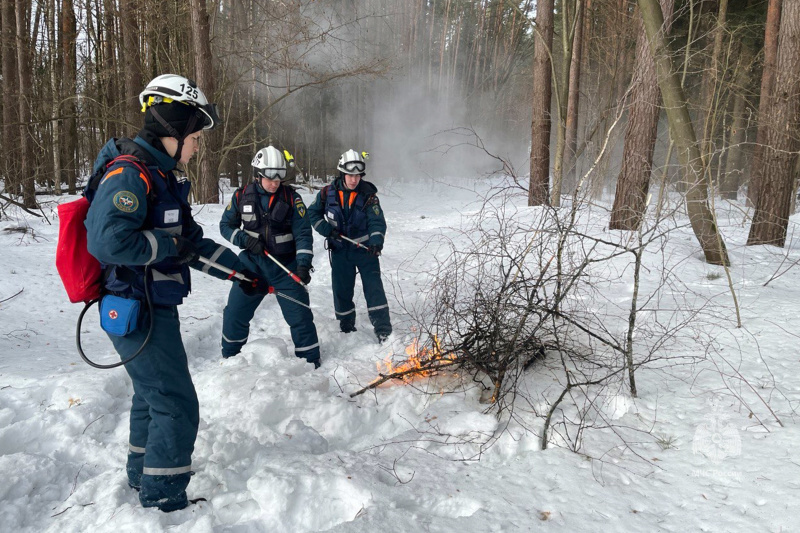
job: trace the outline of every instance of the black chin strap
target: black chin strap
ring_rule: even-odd
[[[158,112],[155,107],[151,107],[150,110],[152,114],[171,136],[175,138],[178,142],[177,148],[175,154],[172,156],[176,163],[180,162],[181,154],[185,139],[194,129],[198,120],[197,112],[193,113],[190,117],[185,130],[183,134],[179,134],[177,130],[162,117]]]

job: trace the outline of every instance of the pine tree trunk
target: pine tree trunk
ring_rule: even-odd
[[[657,136],[657,130],[661,99],[655,63],[648,43],[648,39],[643,22],[640,17],[639,22],[639,34],[636,46],[636,64],[630,97],[631,103],[626,129],[621,170],[617,181],[615,198],[608,229],[621,230],[638,230],[641,226],[647,206],[646,201],[649,188],[654,149]],[[660,0],[661,8],[667,22],[664,31],[668,34],[671,27],[674,0]]]
[[[671,136],[675,143],[677,155],[691,185],[686,193],[687,210],[692,228],[704,253],[706,261],[712,264],[729,264],[726,248],[716,225],[708,203],[708,186],[703,174],[702,160],[696,134],[690,116],[680,77],[674,68],[663,31],[664,25],[664,17],[657,0],[638,0],[640,9],[656,66],[658,79],[670,127]]]
[[[131,135],[142,125],[141,111],[138,101],[138,96],[145,86],[141,57],[139,39],[139,29],[136,17],[139,6],[139,0],[119,0],[120,22],[124,46],[124,73],[125,85],[123,93],[124,97],[124,107],[127,111],[126,116],[127,126],[120,130]]]
[[[215,87],[212,63],[208,14],[205,0],[191,0],[191,13],[196,74],[198,85],[211,102],[215,96]],[[206,136],[205,148],[199,161],[198,191],[196,197],[200,203],[219,203],[219,143],[215,134],[211,133]]]
[[[2,64],[2,88],[4,97],[2,139],[3,148],[0,152],[0,158],[2,158],[2,172],[5,179],[5,189],[11,194],[18,194],[20,179],[18,146],[19,148],[18,105],[16,96],[18,92],[16,50],[16,24],[14,0],[1,0],[3,13],[2,24],[2,39],[0,43],[4,49]]]
[[[549,175],[550,160],[549,156],[551,125],[552,70],[550,57],[553,40],[553,0],[541,0],[537,3],[536,32],[533,62],[533,80],[531,142],[530,177],[528,200],[528,205],[548,205]]]
[[[77,93],[77,52],[76,48],[77,38],[76,19],[72,0],[62,0],[61,21],[61,52],[63,64],[62,77],[62,86],[65,99],[62,109],[65,115],[63,133],[63,169],[70,194],[77,194],[76,178],[79,170],[77,148],[77,108],[75,104]]]
[[[28,26],[29,0],[16,0],[16,31],[17,61],[19,88],[17,101],[19,109],[20,164],[22,202],[25,207],[32,208],[36,206],[33,144],[30,130],[32,86],[31,62],[29,56]]]
[[[791,199],[794,188],[795,164],[800,143],[797,136],[800,117],[800,74],[797,67],[800,62],[800,2],[789,1],[784,3],[781,16],[775,83],[768,116],[760,117],[760,125],[766,126],[766,141],[763,153],[763,173],[754,216],[747,242],[748,245],[767,244],[783,247],[785,243],[791,204]]]
[[[114,24],[115,19],[114,12],[115,2],[111,0],[103,0],[103,29],[102,34],[104,38],[103,43],[103,66],[102,73],[104,106],[103,106],[105,130],[106,137],[118,137],[118,127],[114,118],[111,114],[117,102],[115,47],[116,36]]]
[[[758,193],[761,183],[763,166],[762,162],[767,133],[767,118],[770,113],[770,106],[775,82],[779,32],[783,0],[769,0],[765,30],[764,59],[758,115],[759,124],[756,137],[756,143],[753,152],[750,181],[748,189],[748,199],[753,206],[757,204]]]

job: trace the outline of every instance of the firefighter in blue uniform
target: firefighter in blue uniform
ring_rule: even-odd
[[[281,183],[286,174],[286,162],[283,154],[272,145],[258,151],[252,161],[254,181],[235,192],[220,221],[220,231],[223,237],[244,250],[238,255],[241,262],[261,279],[273,287],[284,318],[289,326],[297,357],[303,358],[320,367],[320,349],[307,290],[288,275],[276,261],[298,276],[304,284],[309,284],[313,257],[313,236],[302,198],[292,188]],[[238,354],[248,339],[250,322],[265,295],[250,287],[235,285],[231,288],[223,316],[222,355],[226,358]]]
[[[392,331],[387,300],[381,278],[379,258],[385,239],[386,223],[377,195],[377,188],[371,183],[363,179],[365,172],[365,154],[350,150],[340,156],[337,168],[341,175],[333,183],[323,188],[309,208],[309,217],[313,228],[327,239],[327,244],[331,253],[332,283],[335,315],[339,322],[341,331],[347,333],[355,331],[356,310],[353,300],[356,271],[360,272],[369,318],[379,342],[385,341]]]
[[[130,434],[127,472],[129,485],[138,490],[142,505],[168,512],[187,507],[186,491],[192,472],[191,458],[199,422],[199,406],[180,332],[178,306],[191,290],[189,266],[225,280],[228,276],[197,261],[198,254],[238,271],[242,266],[233,252],[204,237],[201,227],[193,220],[188,199],[190,182],[175,175],[177,164],[185,165],[198,150],[203,131],[214,127],[220,121],[216,111],[192,80],[169,73],[153,79],[139,96],[145,115],[144,126],[135,139],[111,139],[99,153],[86,195],[91,203],[85,223],[89,250],[103,265],[104,293],[145,301],[145,289],[153,306],[153,326],[149,339],[139,355],[125,365],[134,389],[130,419]],[[124,336],[109,336],[121,358],[127,359],[143,345],[150,329],[149,309],[145,304],[140,328]],[[136,159],[141,167],[115,159],[122,154]]]

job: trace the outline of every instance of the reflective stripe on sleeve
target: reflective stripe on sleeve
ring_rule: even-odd
[[[314,229],[316,230],[319,225],[325,220],[321,219],[320,220],[316,222],[313,226],[313,230]]]
[[[212,256],[209,258],[211,262],[217,262],[217,260],[227,248],[219,245],[217,249]],[[202,270],[203,273],[208,273],[212,265],[205,264]]]
[[[133,453],[137,453],[144,454],[146,450],[142,447],[138,447],[131,444],[129,444],[129,451]]]
[[[385,238],[385,234],[384,234],[380,232],[374,232],[370,234],[370,237],[375,236],[380,236],[384,238]]]
[[[150,264],[156,260],[158,251],[158,244],[157,240],[155,236],[152,232],[148,230],[144,230],[142,233],[147,239],[151,246],[151,258],[144,264]]]
[[[235,244],[235,239],[236,235],[241,231],[237,228],[238,229],[234,229],[230,237],[229,241],[234,244]]]
[[[303,249],[299,249],[295,251],[298,254],[306,254],[313,255],[313,251],[311,250]]]

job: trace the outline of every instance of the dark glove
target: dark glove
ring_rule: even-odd
[[[369,246],[368,247],[368,252],[373,256],[378,257],[381,255],[382,245],[371,245]]]
[[[264,255],[265,250],[263,242],[259,239],[250,235],[246,235],[245,248],[249,251],[258,256]]]
[[[328,237],[331,239],[336,240],[340,240],[341,236],[340,233],[337,229],[333,228],[332,228],[330,233]]]
[[[181,264],[190,263],[198,258],[199,254],[196,244],[190,240],[180,235],[178,235],[173,237],[177,251],[178,263]]]
[[[269,284],[264,280],[259,278],[258,274],[248,270],[245,270],[240,273],[252,281],[239,280],[238,283],[244,293],[249,296],[264,295],[269,293]]]
[[[304,284],[309,284],[311,280],[310,271],[311,271],[311,267],[304,265],[298,265],[295,272],[300,279]]]

